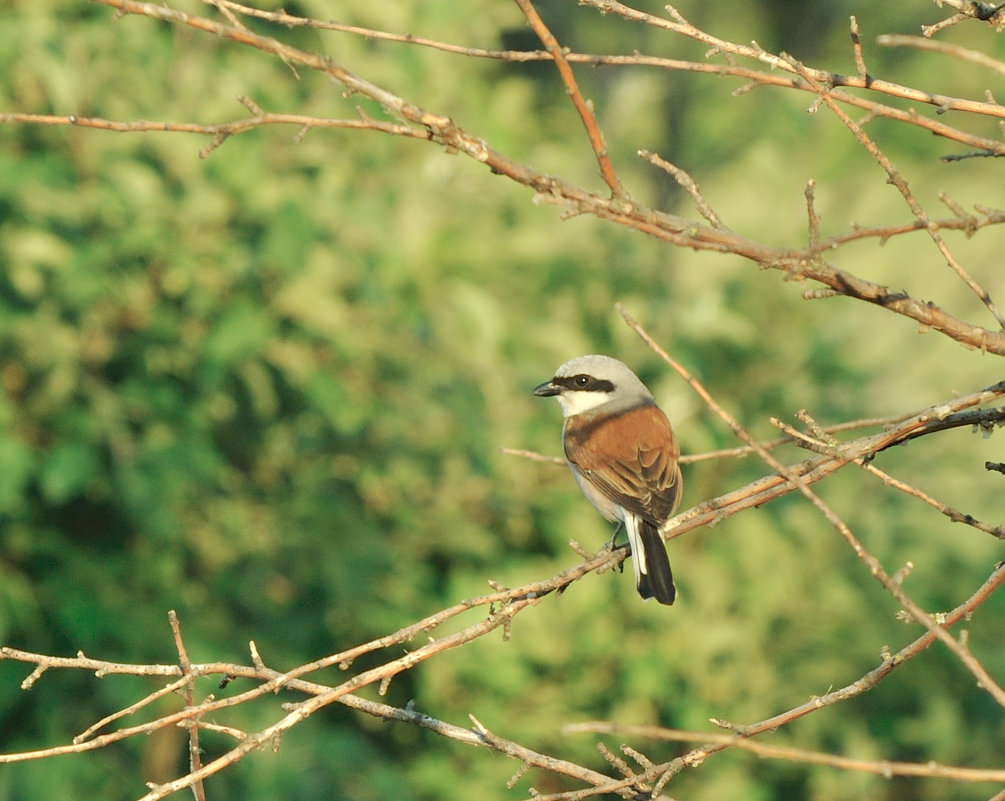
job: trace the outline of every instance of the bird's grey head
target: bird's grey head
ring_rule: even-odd
[[[541,384],[534,389],[534,395],[557,398],[565,417],[596,410],[615,412],[654,402],[651,393],[634,373],[622,362],[607,356],[591,354],[575,358],[560,366],[551,380]]]

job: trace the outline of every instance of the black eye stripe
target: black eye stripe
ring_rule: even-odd
[[[609,393],[613,392],[615,388],[613,383],[609,380],[601,379],[585,374],[580,374],[572,376],[554,377],[551,383],[575,391],[584,391]]]

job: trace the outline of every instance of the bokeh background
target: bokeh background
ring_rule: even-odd
[[[203,160],[204,137],[0,125],[0,643],[38,652],[133,662],[175,662],[166,610],[177,609],[192,660],[246,662],[252,638],[270,667],[285,669],[390,632],[498,581],[518,586],[578,562],[567,540],[598,547],[610,533],[562,468],[502,454],[504,446],[559,454],[559,409],[529,395],[562,361],[585,352],[611,353],[636,368],[674,421],[687,454],[736,445],[727,431],[624,325],[612,304],[622,303],[750,429],[765,438],[803,407],[824,423],[909,412],[1001,379],[1001,359],[970,352],[887,312],[842,299],[802,301],[803,287],[733,257],[685,252],[593,218],[569,218],[470,160],[420,142],[371,133],[270,128],[232,138]],[[395,678],[384,699],[465,726],[471,713],[503,737],[602,769],[595,736],[562,734],[563,723],[602,719],[703,729],[710,717],[750,724],[851,681],[919,634],[834,532],[801,500],[790,498],[675,540],[670,548],[681,596],[672,610],[639,603],[628,575],[590,576],[516,621],[510,640],[487,636]],[[815,178],[824,235],[911,219],[878,167],[826,111],[808,114],[811,96],[763,89],[732,96],[740,81],[647,69],[577,68],[623,180],[637,201],[696,217],[674,182],[634,155],[648,148],[690,170],[729,227],[776,246],[806,241],[804,184]],[[321,77],[194,31],[67,0],[7,0],[0,8],[0,110],[211,123],[244,117],[239,94],[272,111],[343,117],[382,111]],[[508,791],[515,762],[411,728],[331,707],[286,735],[277,752],[259,752],[207,783],[211,799],[517,799],[569,786],[536,772]],[[511,157],[594,190],[603,188],[580,124],[551,65],[475,60],[422,48],[248,22],[252,28],[331,57],[359,75],[457,123]],[[937,646],[862,698],[806,717],[770,740],[857,757],[1000,766],[1004,731],[1001,709]],[[792,53],[817,67],[853,73],[847,15],[857,14],[871,73],[918,88],[981,99],[1001,78],[941,57],[873,46],[878,33],[913,33],[946,14],[931,3],[755,1],[717,5],[688,0],[679,10],[717,35]],[[907,591],[928,609],[949,609],[971,594],[1002,555],[1000,541],[948,520],[851,467],[819,488],[890,572],[913,560]],[[667,792],[688,799],[985,799],[997,788],[932,780],[885,779],[728,753],[676,778]],[[0,752],[56,746],[157,685],[135,679],[51,671],[24,693],[25,666],[0,661]],[[0,799],[131,798],[186,769],[186,733],[174,730],[91,753],[0,768]],[[484,48],[538,48],[516,5],[501,0],[396,2],[285,2],[289,12]],[[878,465],[980,519],[1002,523],[1001,482],[982,463],[1002,459],[1000,440],[954,430],[881,456]],[[942,188],[964,206],[1005,204],[998,164],[938,161],[961,148],[915,129],[877,120],[868,127],[934,217]],[[839,267],[935,302],[983,326],[994,323],[922,234],[850,245],[832,255]],[[539,7],[562,42],[576,50],[702,59],[705,47],[569,3],[550,0]],[[1000,302],[1005,295],[1000,231],[947,235],[958,257]],[[751,459],[702,463],[687,469],[685,507],[735,488],[766,471]],[[994,597],[968,625],[974,651],[999,679],[1005,672],[1001,638],[1005,600]],[[994,32],[972,23],[940,37],[1003,58],[1005,49]],[[233,712],[225,721],[254,730],[276,719],[285,697]],[[655,760],[668,759],[685,747],[632,740]],[[994,136],[993,122],[952,117],[949,122]],[[230,740],[204,736],[207,759],[231,747]]]

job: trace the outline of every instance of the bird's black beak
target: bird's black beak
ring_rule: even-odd
[[[547,381],[534,388],[533,393],[534,395],[544,397],[550,397],[558,395],[562,392],[562,388],[551,381]]]

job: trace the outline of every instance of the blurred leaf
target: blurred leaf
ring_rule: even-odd
[[[32,451],[16,439],[0,433],[0,516],[19,516],[24,513],[27,502],[26,491],[35,466],[35,457]]]
[[[58,444],[48,451],[41,461],[39,479],[39,483],[44,499],[57,506],[87,488],[99,468],[99,460],[94,448],[86,443],[78,441],[71,441]]]

